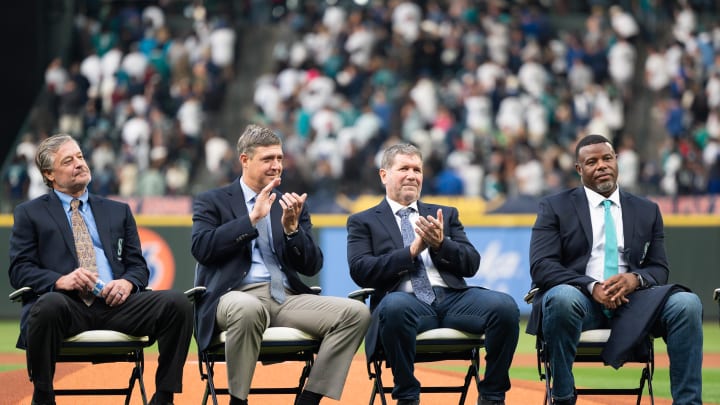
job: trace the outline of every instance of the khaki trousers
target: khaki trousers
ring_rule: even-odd
[[[296,295],[286,289],[287,300],[280,305],[270,297],[269,283],[257,283],[244,286],[240,289],[228,292],[220,298],[217,309],[216,321],[220,329],[227,332],[226,347],[226,359],[229,390],[232,396],[241,399],[247,398],[258,357],[263,333],[267,325],[296,328],[322,339],[321,345],[305,389],[336,400],[340,399],[351,362],[369,326],[370,314],[366,305],[359,301],[344,298],[306,294]]]

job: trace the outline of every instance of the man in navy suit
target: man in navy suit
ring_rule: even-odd
[[[506,294],[477,287],[469,287],[463,278],[474,276],[480,265],[480,255],[466,236],[456,208],[419,202],[423,179],[423,164],[421,152],[414,146],[407,144],[397,144],[384,151],[379,172],[380,178],[386,189],[386,198],[374,207],[349,217],[347,224],[348,232],[348,261],[352,278],[360,287],[376,289],[371,301],[372,321],[365,343],[366,355],[371,359],[377,347],[382,345],[394,378],[393,397],[401,404],[419,404],[420,384],[414,375],[415,341],[417,334],[433,328],[447,327],[486,335],[487,365],[484,378],[479,387],[481,395],[477,404],[503,404],[506,391],[510,389],[509,369],[519,336],[519,310],[513,298]],[[411,275],[424,277],[425,272],[433,290],[427,299],[414,288]],[[401,211],[409,207],[414,230],[409,229],[408,247],[403,237]]]
[[[157,340],[160,353],[156,378],[157,391],[150,402],[154,404],[171,404],[174,393],[182,390],[182,373],[192,333],[192,308],[184,294],[176,291],[145,291],[150,274],[143,256],[135,222],[129,207],[125,204],[88,194],[87,187],[91,180],[91,174],[78,143],[69,135],[56,135],[46,139],[37,147],[36,164],[51,192],[16,207],[10,242],[10,281],[13,288],[32,287],[33,296],[24,300],[21,319],[21,333],[17,347],[26,349],[29,370],[34,386],[32,404],[54,404],[53,381],[56,358],[62,339],[92,329],[110,329],[137,336],[149,335]],[[79,212],[89,232],[94,250],[96,272],[80,266],[71,225],[71,200],[80,199]],[[95,286],[98,278],[106,284],[97,297],[87,303],[82,300]]]
[[[220,331],[227,331],[226,354],[231,405],[246,403],[264,331],[269,326],[283,326],[296,328],[323,340],[305,388],[298,399],[297,405],[318,404],[324,395],[339,401],[352,359],[357,351],[370,321],[369,310],[361,302],[345,298],[314,295],[298,275],[313,276],[321,270],[324,256],[313,240],[310,216],[304,204],[308,194],[281,193],[276,188],[281,182],[283,156],[281,140],[272,130],[256,125],[249,125],[240,137],[237,146],[243,175],[229,185],[200,194],[195,200],[193,209],[192,254],[199,263],[195,283],[207,288],[197,307],[197,338],[200,349],[208,348],[213,336]],[[280,279],[273,280],[273,271]]]
[[[617,185],[618,167],[615,151],[607,139],[600,135],[589,135],[579,141],[576,147],[576,169],[584,186],[547,197],[541,201],[532,234],[530,250],[531,275],[534,286],[538,288],[527,330],[531,335],[542,333],[547,344],[553,378],[553,399],[555,404],[574,404],[576,400],[572,364],[581,330],[612,327],[612,332],[606,348],[604,359],[609,364],[619,367],[628,355],[628,351],[613,349],[624,346],[631,348],[651,333],[665,338],[670,359],[671,390],[674,404],[701,404],[702,324],[702,306],[697,296],[676,286],[667,285],[669,269],[664,244],[663,219],[656,203],[620,190]],[[617,246],[609,246],[609,255],[605,254],[605,205],[609,206]],[[617,274],[604,277],[605,257],[613,255],[617,258]]]

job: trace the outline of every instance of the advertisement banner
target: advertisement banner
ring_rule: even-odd
[[[465,279],[471,285],[481,286],[508,293],[516,300],[522,314],[529,314],[531,308],[522,299],[530,287],[528,248],[530,241],[530,229],[526,227],[488,227],[466,229],[468,237],[481,255],[481,263],[475,277]],[[323,228],[319,238],[325,265],[320,274],[323,295],[345,296],[350,292],[359,288],[351,279],[347,262],[347,235],[345,227]]]

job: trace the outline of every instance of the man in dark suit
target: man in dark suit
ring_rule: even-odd
[[[70,135],[55,135],[45,140],[37,147],[36,164],[52,192],[16,207],[10,242],[10,281],[13,288],[32,287],[34,294],[23,302],[20,336],[17,347],[26,349],[29,369],[34,386],[32,404],[54,404],[53,381],[56,358],[62,339],[90,329],[110,329],[137,336],[148,335],[157,339],[160,354],[156,378],[157,391],[150,402],[154,404],[172,404],[174,392],[181,392],[183,367],[192,333],[192,308],[184,294],[174,291],[144,291],[148,284],[149,272],[143,256],[135,222],[129,207],[125,204],[88,194],[87,186],[91,180],[91,174],[80,147]],[[90,237],[87,257],[76,250],[72,216],[79,211]],[[101,279],[105,284],[96,297],[89,294]],[[82,256],[90,260],[89,265],[82,262]]]
[[[699,298],[692,293],[667,285],[669,269],[664,246],[664,234],[662,217],[657,204],[620,190],[617,185],[618,169],[616,153],[607,139],[599,135],[589,135],[579,141],[576,147],[576,169],[582,181],[583,186],[542,199],[532,234],[530,250],[532,284],[540,290],[535,297],[527,332],[534,335],[541,332],[547,344],[554,381],[553,394],[554,404],[574,404],[576,400],[572,364],[581,330],[611,327],[612,332],[605,351],[618,346],[632,346],[644,339],[648,332],[666,339],[670,361],[671,388],[674,404],[701,404],[702,310]],[[619,367],[628,354],[620,349],[612,355],[604,354],[606,363]],[[606,274],[606,267],[614,267],[614,271]]]
[[[207,348],[213,335],[221,330],[227,331],[226,354],[231,404],[246,404],[264,330],[269,326],[294,327],[322,339],[318,355],[298,404],[318,404],[324,395],[339,400],[352,359],[361,342],[370,320],[368,308],[359,301],[337,297],[317,296],[300,280],[299,275],[312,276],[319,272],[323,264],[322,252],[313,240],[311,219],[304,204],[308,194],[282,193],[275,188],[281,183],[283,154],[280,138],[269,129],[250,124],[239,138],[237,146],[243,175],[229,185],[203,193],[196,198],[193,209],[192,253],[199,263],[195,284],[207,287],[207,293],[200,299],[197,311],[197,338],[200,349]]]
[[[487,366],[485,376],[479,388],[481,395],[477,404],[503,404],[506,391],[510,389],[509,370],[519,334],[519,310],[513,298],[506,294],[482,288],[469,288],[463,277],[472,277],[479,268],[480,256],[465,234],[456,208],[419,202],[423,179],[423,164],[421,152],[413,145],[399,144],[384,150],[379,176],[386,189],[386,198],[374,207],[348,217],[348,260],[352,278],[359,286],[376,290],[371,302],[372,323],[366,337],[365,350],[370,360],[379,344],[384,348],[394,379],[393,397],[401,404],[419,404],[420,384],[414,375],[415,341],[417,334],[433,328],[447,327],[486,335]],[[411,224],[403,224],[406,213]]]

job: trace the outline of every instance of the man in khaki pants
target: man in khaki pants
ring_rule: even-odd
[[[293,327],[320,338],[322,342],[316,360],[298,404],[318,404],[324,395],[339,401],[351,361],[369,325],[370,315],[366,306],[358,301],[338,297],[316,296],[300,279],[298,274],[313,276],[319,272],[323,263],[323,254],[312,238],[310,217],[304,205],[307,194],[282,193],[276,189],[281,183],[283,156],[281,139],[270,130],[256,125],[249,125],[239,139],[237,146],[243,175],[229,185],[203,193],[196,198],[193,208],[192,254],[199,263],[196,284],[208,287],[198,306],[197,340],[201,350],[208,346],[213,335],[221,330],[227,331],[226,354],[231,404],[246,404],[252,378],[259,352],[263,333],[267,325]]]

